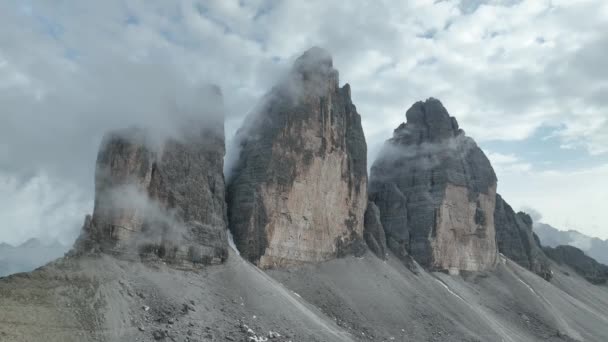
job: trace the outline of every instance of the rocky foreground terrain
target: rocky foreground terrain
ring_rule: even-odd
[[[339,88],[338,73],[328,52],[314,47],[297,59],[289,75],[266,95],[238,132],[239,156],[226,181],[223,174],[224,138],[221,93],[217,87],[206,88],[201,113],[174,113],[177,129],[168,137],[153,137],[142,127],[107,133],[97,157],[95,206],[92,215],[86,217],[81,234],[73,249],[64,257],[34,271],[0,278],[0,341],[443,341],[608,341],[608,269],[574,247],[542,248],[529,215],[515,212],[497,192],[497,177],[484,153],[436,98],[416,103],[406,113],[407,122],[397,128],[372,166],[368,183],[365,139],[356,107],[352,103],[349,84]]]
[[[456,277],[419,269],[415,274],[391,254],[385,262],[370,252],[360,257],[351,256],[326,262],[264,272],[232,253],[225,264],[195,269],[177,269],[160,261],[143,263],[121,260],[107,256],[70,258],[62,259],[34,272],[9,276],[0,281],[0,341],[232,341],[298,341],[606,341],[608,337],[608,287],[591,284],[567,267],[553,264],[554,276],[550,283],[503,257],[495,270]]]

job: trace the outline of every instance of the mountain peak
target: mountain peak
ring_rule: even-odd
[[[367,147],[361,124],[361,118],[350,98],[350,86],[338,87],[338,71],[333,68],[331,55],[324,49],[313,47],[301,55],[295,62],[289,77],[273,89],[272,96],[265,97],[259,111],[251,114],[240,131],[241,150],[227,191],[230,227],[241,255],[263,268],[269,268],[327,260],[348,254],[360,246],[367,195],[366,155]]]
[[[450,116],[448,112],[441,102],[441,101],[432,97],[424,101],[419,101],[415,103],[407,110],[406,115],[407,122],[399,126],[395,131],[395,138],[406,139],[409,144],[411,138],[419,142],[436,142],[451,138],[459,135],[464,132],[459,128],[458,122],[455,117]]]
[[[395,130],[393,138],[389,139],[371,168],[370,183],[370,197],[379,208],[381,221],[388,240],[394,242],[388,247],[402,257],[408,255],[425,267],[452,272],[489,270],[495,266],[498,256],[495,240],[495,227],[492,219],[495,205],[496,177],[488,159],[471,138],[466,137],[454,118],[450,116],[439,100],[431,98],[413,104],[406,114],[407,122],[402,124]],[[450,219],[457,216],[458,220]]]
[[[326,68],[333,68],[333,59],[330,53],[326,50],[320,47],[314,46],[306,51],[299,57],[295,60],[294,66],[298,69],[304,69],[309,70],[313,68],[317,68],[321,67]]]
[[[19,247],[24,248],[35,248],[40,247],[43,245],[41,241],[39,239],[35,238],[30,238],[19,246]]]

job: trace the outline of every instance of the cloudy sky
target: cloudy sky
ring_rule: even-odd
[[[541,214],[541,220],[560,228],[573,228],[587,234],[608,239],[608,64],[608,0],[538,0],[278,1],[270,0],[164,1],[160,0],[56,1],[1,0],[0,4],[0,242],[19,243],[33,236],[72,243],[86,214],[92,211],[94,161],[103,132],[141,122],[160,129],[170,120],[171,99],[187,96],[199,85],[211,81],[222,88],[227,108],[226,132],[229,140],[245,115],[285,71],[297,55],[315,44],[331,51],[342,83],[351,83],[353,99],[363,119],[371,163],[381,144],[404,119],[405,110],[415,101],[432,97],[439,98],[465,131],[481,145],[492,161],[499,178],[498,190],[516,209],[529,208]]]

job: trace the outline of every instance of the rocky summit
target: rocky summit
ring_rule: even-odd
[[[455,118],[450,116],[440,101],[432,98],[424,102],[416,102],[406,113],[407,123],[401,124],[394,132],[393,137],[386,142],[371,169],[369,193],[371,199],[379,207],[381,220],[386,234],[389,248],[403,258],[412,257],[420,264],[431,269],[448,271],[455,273],[462,271],[479,271],[493,269],[498,258],[494,221],[495,197],[497,179],[488,159],[474,141],[460,129]]]
[[[528,214],[521,212],[515,213],[509,204],[498,194],[496,197],[496,207],[494,217],[499,252],[515,262],[537,274],[547,280],[551,280],[552,274],[549,261],[543,251],[538,238],[532,229],[532,219]]]
[[[95,178],[95,201],[93,215],[86,218],[82,234],[75,246],[75,253],[100,251],[129,258],[150,257],[160,257],[167,260],[200,263],[219,263],[227,257],[226,216],[223,165],[225,151],[222,100],[219,88],[211,86],[204,88],[201,97],[208,100],[201,112],[175,114],[176,131],[159,142],[151,138],[145,129],[131,128],[109,133],[104,137],[97,159]]]
[[[361,125],[361,118],[351,100],[350,85],[339,86],[338,71],[333,68],[332,58],[327,51],[313,47],[297,59],[288,75],[264,97],[256,110],[250,114],[237,134],[240,150],[239,158],[231,172],[231,179],[227,190],[230,228],[241,255],[263,268],[299,264],[305,262],[316,262],[331,259],[361,248],[364,216],[367,200],[366,144]]]

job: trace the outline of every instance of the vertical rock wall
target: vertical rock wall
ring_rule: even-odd
[[[321,49],[313,47],[296,60],[290,74],[264,98],[257,110],[250,114],[237,134],[241,150],[228,187],[229,223],[236,243],[242,255],[263,268],[326,260],[350,252],[362,237],[363,219],[367,201],[366,145],[359,116],[351,100],[350,86],[338,86],[338,72],[333,68],[331,55]]]
[[[399,126],[394,132],[393,137],[386,142],[371,170],[370,181],[370,199],[375,202],[379,209],[389,248],[402,257],[408,254],[425,267],[453,272],[486,270],[494,267],[498,256],[495,237],[494,214],[496,187],[496,176],[487,158],[471,138],[467,137],[459,127],[455,118],[451,117],[439,101],[432,99],[414,104],[406,113],[407,122]]]
[[[364,238],[370,250],[377,256],[382,259],[386,259],[386,255],[388,251],[386,243],[386,237],[380,217],[380,212],[378,208],[373,202],[369,201],[366,210],[364,220]]]
[[[537,274],[547,280],[550,280],[552,276],[549,260],[544,253],[538,239],[532,229],[532,220],[529,215],[522,212],[515,213],[511,207],[500,195],[496,195],[496,207],[494,217],[499,252],[515,262]]]
[[[82,252],[97,250],[126,257],[157,256],[168,260],[207,263],[221,262],[227,257],[226,216],[223,158],[225,153],[222,101],[218,87],[208,87],[201,96],[207,100],[204,110],[186,115],[175,114],[176,133],[158,142],[153,143],[145,130],[133,128],[107,134],[102,143],[97,160],[95,180],[95,203],[93,215],[86,218],[82,235],[76,243],[76,250]]]

